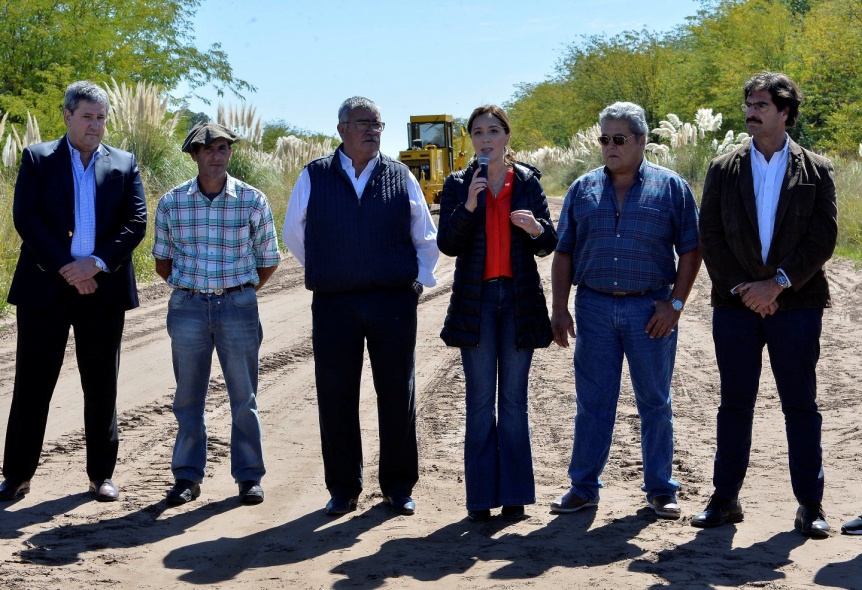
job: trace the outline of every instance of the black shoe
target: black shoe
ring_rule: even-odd
[[[825,520],[826,516],[820,503],[808,503],[799,506],[795,519],[795,528],[799,529],[803,535],[814,538],[825,538],[829,536],[830,525]]]
[[[744,513],[738,499],[730,500],[713,495],[710,500],[704,512],[692,517],[691,522],[692,527],[707,528],[716,527],[728,523],[737,523],[743,521],[744,517]]]
[[[197,498],[201,492],[200,485],[190,480],[184,479],[178,479],[173,487],[167,494],[166,500],[169,505],[179,505],[187,503]]]
[[[484,509],[480,510],[472,510],[468,511],[468,519],[473,522],[485,522],[489,521],[491,517],[491,513],[489,509]]]
[[[391,508],[396,514],[403,515],[413,515],[415,512],[415,503],[410,496],[385,496],[385,501],[390,504]]]
[[[862,535],[862,514],[860,516],[843,524],[841,528],[842,534],[853,535]]]
[[[249,480],[239,483],[239,494],[241,502],[245,504],[258,504],[264,502],[264,493],[259,481],[253,480]]]
[[[327,504],[325,509],[327,514],[333,516],[346,514],[357,509],[357,499],[353,498],[338,496],[333,496]]]
[[[18,499],[22,497],[30,491],[30,482],[29,480],[21,482],[5,479],[0,485],[0,501],[10,501]]]
[[[94,495],[97,501],[104,502],[115,501],[119,499],[119,490],[113,483],[111,479],[104,479],[91,481],[89,488]]]
[[[503,506],[501,512],[501,516],[504,520],[509,521],[517,521],[522,519],[526,517],[524,505],[513,505],[511,506]]]

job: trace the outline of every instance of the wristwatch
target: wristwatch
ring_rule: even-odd
[[[682,312],[684,309],[684,303],[680,300],[673,297],[670,297],[668,301],[672,306],[673,310],[677,312]]]
[[[787,277],[783,273],[777,273],[775,278],[776,282],[782,289],[786,289],[791,285]]]
[[[412,284],[412,288],[417,295],[421,295],[423,293],[424,287],[422,283],[417,280],[415,280]]]

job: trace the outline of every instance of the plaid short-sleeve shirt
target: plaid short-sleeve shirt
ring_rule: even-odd
[[[573,255],[573,284],[605,292],[630,292],[659,289],[676,282],[676,256],[698,247],[698,210],[691,189],[684,179],[672,171],[644,160],[639,170],[634,184],[628,191],[620,212],[612,182],[604,167],[597,168],[580,177],[572,184],[565,198],[558,228],[559,241],[556,250]]]
[[[228,175],[224,191],[211,201],[200,192],[196,177],[165,194],[158,203],[155,221],[155,240],[152,253],[156,259],[172,259],[172,269],[168,282],[171,286],[206,291],[211,291],[260,282],[256,268],[277,265],[280,261],[273,217],[266,197],[262,192]]]

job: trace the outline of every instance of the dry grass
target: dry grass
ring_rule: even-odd
[[[125,83],[119,84],[112,77],[112,84],[105,87],[111,104],[111,109],[109,115],[109,125],[112,132],[123,134],[133,134],[142,127],[146,126],[158,129],[163,135],[172,136],[177,126],[182,111],[169,115],[170,96],[154,84],[140,83],[133,87]]]
[[[226,108],[221,104],[218,106],[216,122],[234,131],[240,135],[247,144],[250,144],[257,148],[261,146],[263,134],[263,123],[256,113],[256,107],[244,103],[238,107],[231,105]]]
[[[0,158],[0,164],[7,168],[14,168],[17,164],[17,156],[28,146],[42,141],[37,120],[27,111],[27,122],[23,139],[19,134],[15,126],[10,124],[10,132],[6,135],[6,139],[3,143],[2,158]],[[5,113],[0,121],[0,140],[4,136],[8,113]]]
[[[693,122],[682,122],[676,114],[669,114],[652,133],[668,143],[647,143],[646,155],[649,160],[679,172],[697,193],[702,184],[709,162],[717,155],[737,149],[748,141],[747,133],[736,134],[729,131],[719,140],[719,131],[722,120],[722,114],[713,115],[712,109],[699,109]],[[543,171],[543,183],[548,194],[563,194],[576,178],[588,171],[602,165],[601,147],[597,140],[602,131],[597,124],[575,134],[566,148],[546,147],[531,151],[520,151],[515,154],[515,159],[531,164]]]

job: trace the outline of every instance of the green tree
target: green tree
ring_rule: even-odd
[[[341,142],[338,138],[333,135],[309,131],[309,130],[295,126],[281,119],[267,122],[264,126],[261,146],[264,152],[271,152],[275,147],[278,138],[291,135],[304,140],[309,141],[332,139],[336,142]]]
[[[666,113],[673,72],[681,58],[672,43],[658,34],[644,30],[626,32],[614,37],[592,36],[570,46],[557,64],[554,78],[541,83],[520,85],[511,102],[506,103],[519,133],[513,137],[514,149],[530,149],[549,144],[566,146],[573,134],[596,123],[598,115],[603,108],[616,101],[634,102],[644,107],[649,122],[656,125]]]
[[[721,0],[706,4],[681,32],[676,45],[680,54],[685,56],[673,78],[675,87],[673,94],[678,97],[676,109],[678,115],[688,118],[699,108],[707,107],[723,114],[724,120],[723,128],[741,131],[744,127],[744,116],[739,107],[743,100],[741,87],[754,74],[763,70],[793,73],[787,70],[795,61],[798,54],[796,40],[802,17],[793,12],[786,1],[774,0]]]
[[[505,106],[512,125],[512,134],[511,145],[514,150],[533,149],[548,145],[567,145],[571,137],[578,129],[576,121],[572,119],[578,111],[576,104],[576,97],[562,81],[547,81],[536,84],[520,84],[512,99]]]
[[[207,85],[213,85],[221,96],[227,90],[241,97],[241,92],[255,90],[247,81],[236,78],[225,53],[217,42],[204,52],[195,47],[191,22],[201,0],[0,0],[0,107],[19,121],[29,110],[39,117],[40,125],[47,134],[58,131],[52,123],[58,116],[65,85],[74,80],[87,78],[99,83],[108,83],[112,77],[119,82],[136,83],[144,80],[171,90],[184,80],[193,91]]]
[[[807,16],[799,43],[806,48],[797,66],[798,80],[806,95],[806,100],[802,105],[803,128],[819,148],[848,155],[855,154],[862,139],[862,131],[859,123],[862,118],[862,69],[859,57],[862,53],[862,0],[822,0],[812,6]]]

